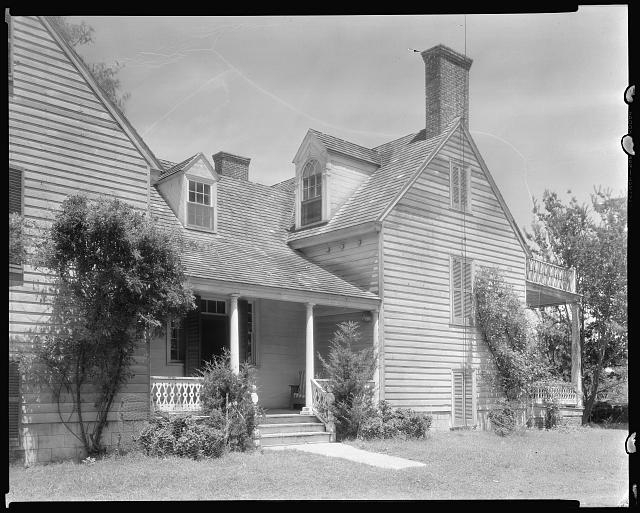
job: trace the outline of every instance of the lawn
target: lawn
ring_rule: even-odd
[[[427,463],[425,467],[397,470],[383,469],[340,459],[293,451],[234,453],[217,460],[197,461],[176,458],[158,459],[136,454],[107,458],[93,464],[61,463],[32,467],[10,466],[7,501],[114,500],[339,499],[505,499],[513,498],[564,499],[580,500],[582,506],[617,506],[626,495],[628,475],[627,456],[624,449],[627,430],[585,428],[569,432],[532,430],[520,435],[501,438],[492,433],[478,431],[432,432],[427,439],[416,441],[388,440],[350,443],[363,449],[405,457]]]

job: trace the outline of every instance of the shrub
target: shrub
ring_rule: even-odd
[[[626,404],[614,405],[608,402],[602,401],[595,403],[592,409],[590,420],[594,423],[623,423],[628,422],[628,405]]]
[[[545,411],[544,424],[546,429],[551,429],[557,427],[561,424],[562,418],[558,402],[556,400],[545,403]]]
[[[253,446],[253,433],[257,423],[257,416],[261,413],[252,400],[251,395],[255,389],[255,368],[246,363],[241,364],[239,374],[234,374],[231,369],[229,352],[225,351],[223,355],[214,357],[210,362],[206,362],[201,374],[203,378],[202,387],[200,392],[203,414],[209,415],[213,424],[220,427],[225,431],[226,443],[231,450],[245,451]]]
[[[403,408],[394,409],[385,401],[380,401],[377,408],[373,409],[370,415],[365,418],[362,422],[358,437],[364,439],[387,438],[394,438],[398,437],[409,438],[424,438],[431,425],[432,418],[425,414],[409,409]]]
[[[489,411],[488,416],[494,431],[501,436],[506,436],[512,434],[518,426],[518,405],[511,401],[502,401],[497,404]]]
[[[138,445],[146,455],[163,457],[173,455],[198,459],[205,457],[218,457],[226,452],[225,435],[224,430],[215,425],[216,420],[209,418],[198,418],[192,415],[184,416],[172,416],[162,415],[151,420],[141,431],[135,440]]]
[[[372,415],[374,390],[369,385],[376,367],[376,356],[371,346],[359,351],[354,351],[352,346],[359,343],[361,337],[358,322],[349,321],[338,324],[337,328],[330,343],[329,353],[326,360],[319,354],[319,358],[325,374],[328,379],[327,389],[333,394],[335,399],[332,410],[336,420],[336,431],[338,438],[348,438],[357,436],[365,419]]]

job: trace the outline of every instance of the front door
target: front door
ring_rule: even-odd
[[[219,356],[223,354],[225,348],[229,349],[228,322],[228,317],[225,315],[219,315],[201,314],[201,355],[202,363],[210,361],[215,356]]]

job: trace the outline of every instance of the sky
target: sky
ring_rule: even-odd
[[[532,197],[540,199],[547,188],[567,197],[567,189],[583,203],[598,185],[618,193],[627,189],[627,158],[619,144],[628,127],[627,107],[622,98],[628,83],[627,5],[581,6],[576,13],[491,15],[220,17],[70,17],[70,22],[84,20],[95,29],[95,43],[76,48],[86,61],[124,64],[119,74],[123,90],[132,94],[126,105],[126,116],[158,158],[180,161],[200,151],[208,157],[221,150],[250,158],[250,180],[270,185],[294,176],[293,158],[309,127],[370,148],[422,129],[425,123],[424,65],[419,52],[441,43],[474,59],[470,70],[469,119],[470,132],[519,227],[531,226]]]

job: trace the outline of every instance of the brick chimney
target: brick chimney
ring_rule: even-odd
[[[212,156],[216,172],[220,175],[227,176],[241,180],[248,181],[249,164],[252,159],[220,151]]]
[[[463,117],[463,123],[468,127],[468,116],[469,70],[472,63],[471,59],[443,45],[438,45],[421,52],[425,65],[426,87],[426,139],[430,138],[442,133],[450,121],[457,117]]]

